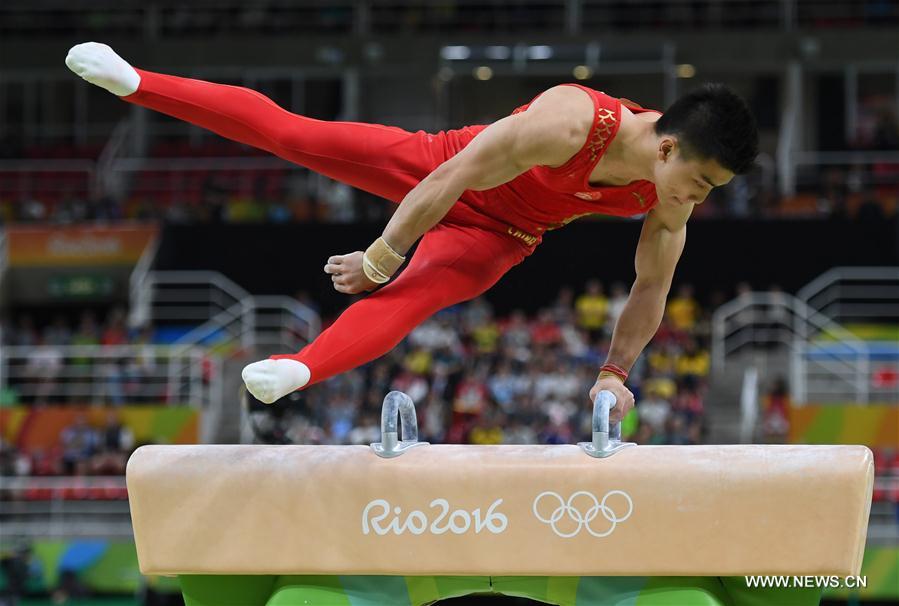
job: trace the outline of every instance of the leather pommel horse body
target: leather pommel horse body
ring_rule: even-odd
[[[372,446],[269,446],[243,445],[144,446],[128,462],[127,481],[140,570],[146,574],[209,575],[410,575],[611,576],[858,575],[862,563],[874,474],[871,452],[864,446],[735,445],[731,446],[643,446],[627,448],[603,442],[599,447],[619,451],[607,458],[590,457],[583,445],[539,446],[428,445],[411,440],[396,441],[396,426],[386,422],[383,442]],[[594,432],[594,445],[604,440]]]

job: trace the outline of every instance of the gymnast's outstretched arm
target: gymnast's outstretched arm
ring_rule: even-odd
[[[636,278],[627,301],[614,329],[611,346],[606,362],[614,368],[629,370],[658,329],[662,319],[675,268],[684,247],[686,238],[686,223],[692,211],[692,203],[675,207],[657,207],[650,211],[644,222],[635,257]],[[591,401],[599,391],[606,389],[616,394],[618,405],[610,412],[610,421],[619,421],[634,404],[633,394],[623,386],[621,378],[610,372],[601,372],[590,394]]]

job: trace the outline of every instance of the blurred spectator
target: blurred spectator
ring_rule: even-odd
[[[106,326],[103,331],[101,338],[101,344],[108,346],[122,345],[128,343],[128,330],[125,322],[126,318],[124,310],[120,308],[115,308],[110,315]]]
[[[72,337],[71,346],[94,346],[99,345],[99,327],[94,313],[90,311],[83,311],[78,327]],[[85,355],[77,354],[70,358],[70,375],[76,384],[81,385],[89,382],[92,370],[92,357]],[[74,400],[85,394],[69,394]]]
[[[519,310],[514,310],[502,329],[502,340],[508,356],[521,363],[525,363],[531,358],[531,332],[527,323],[525,314]]]
[[[644,389],[644,396],[637,404],[636,408],[641,426],[645,426],[649,431],[650,436],[653,434],[661,434],[664,430],[666,421],[671,412],[671,405],[664,393],[666,390],[660,386],[660,383],[648,384]]]
[[[31,475],[33,469],[31,459],[25,453],[18,450],[15,445],[8,442],[0,435],[0,476],[26,476]]]
[[[679,353],[679,349],[675,343],[669,340],[662,345],[651,349],[647,357],[650,370],[656,375],[666,377],[673,377],[677,374],[676,369]]]
[[[107,412],[105,427],[101,431],[97,454],[91,460],[91,473],[97,475],[124,475],[127,459],[134,446],[134,437],[132,431],[121,423],[118,411],[111,410]]]
[[[56,314],[51,325],[44,330],[44,341],[49,345],[67,345],[71,342],[72,334],[72,330],[68,325],[64,317]]]
[[[64,362],[62,351],[58,347],[46,342],[43,336],[39,336],[35,345],[27,355],[24,373],[25,380],[30,383],[29,387],[33,392],[32,402],[37,405],[49,404],[52,398],[57,395],[59,385],[57,381],[63,368]]]
[[[87,418],[82,412],[75,417],[74,423],[63,430],[60,437],[63,450],[63,470],[68,475],[86,475],[90,469],[90,463],[92,458],[97,452],[100,445],[100,440],[96,430],[89,425]]]
[[[504,416],[500,413],[492,413],[481,423],[472,429],[469,438],[469,443],[481,445],[496,445],[504,443],[505,439],[503,428],[505,421]]]
[[[38,333],[34,326],[33,320],[31,316],[27,314],[22,314],[17,319],[17,323],[10,335],[9,340],[10,345],[19,346],[31,346],[35,345],[38,339]]]
[[[848,216],[848,207],[849,189],[846,177],[845,171],[839,167],[834,166],[827,169],[822,180],[817,203],[819,212],[837,217],[844,218]]]
[[[702,421],[704,413],[704,402],[701,388],[698,381],[694,375],[688,375],[679,379],[677,393],[674,398],[672,404],[672,412],[677,416],[683,417],[688,428],[698,421]]]
[[[550,309],[550,312],[554,320],[561,326],[572,323],[574,319],[573,305],[574,299],[574,292],[571,288],[566,286],[561,288],[557,297]]]
[[[488,392],[486,384],[486,372],[483,366],[475,371],[469,371],[456,388],[453,400],[453,415],[447,438],[450,443],[461,443],[465,441],[471,428],[484,412],[488,403]]]
[[[599,339],[606,324],[609,309],[609,302],[603,291],[602,284],[596,280],[589,280],[585,286],[585,292],[576,299],[575,304],[578,326],[587,331],[592,341]]]
[[[790,402],[786,380],[782,377],[777,377],[763,401],[762,420],[762,430],[763,436],[766,441],[779,443],[787,440],[789,429],[789,412]]]
[[[710,368],[710,357],[708,351],[704,349],[700,349],[695,338],[690,338],[677,358],[675,363],[676,375],[681,376],[705,377],[709,374]]]
[[[520,374],[512,372],[512,363],[507,360],[503,360],[499,364],[494,372],[488,380],[488,387],[490,395],[497,404],[506,412],[515,412],[515,400],[521,396],[528,387],[528,381]]]
[[[531,342],[536,346],[552,346],[558,344],[561,340],[562,334],[559,326],[550,310],[541,310],[538,315],[537,321],[532,325],[531,332]]]
[[[375,414],[367,414],[360,417],[356,425],[351,429],[347,435],[347,443],[354,445],[367,445],[381,441],[381,435],[379,419]]]
[[[99,328],[96,317],[96,314],[91,311],[87,310],[82,313],[77,330],[72,336],[71,341],[71,345],[97,345],[100,343],[99,334]]]
[[[475,313],[469,313],[466,318],[466,321],[470,327],[472,339],[474,343],[476,350],[479,354],[493,354],[498,350],[501,334],[500,327],[494,320],[488,306],[486,309],[483,305],[477,305],[473,308],[479,312]]]
[[[699,307],[694,297],[692,285],[684,284],[678,288],[677,295],[668,301],[667,310],[674,327],[679,330],[686,331],[694,329],[699,315]]]

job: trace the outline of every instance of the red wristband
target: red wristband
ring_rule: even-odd
[[[617,376],[624,382],[628,379],[628,372],[619,366],[611,363],[605,363],[600,369],[600,373],[604,372],[608,372],[613,374]]]

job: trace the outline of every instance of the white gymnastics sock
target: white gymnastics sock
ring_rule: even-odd
[[[87,42],[75,46],[70,49],[65,61],[69,69],[85,80],[119,96],[126,96],[136,92],[140,83],[140,75],[123,59],[107,45],[94,42]]]
[[[265,403],[270,404],[307,384],[311,375],[309,368],[303,363],[290,359],[268,359],[248,364],[242,371],[241,375],[249,392],[257,399]]]

